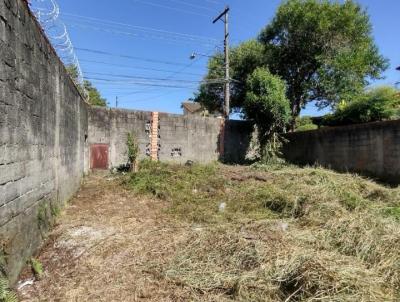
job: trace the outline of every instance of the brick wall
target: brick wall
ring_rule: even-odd
[[[6,259],[0,265],[0,269],[6,272],[12,282],[16,280],[17,275],[27,259],[36,251],[51,222],[52,216],[63,203],[71,197],[78,188],[84,171],[85,139],[87,132],[87,107],[54,51],[45,37],[36,21],[30,13],[25,0],[0,0],[0,259]]]

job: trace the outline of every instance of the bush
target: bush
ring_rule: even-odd
[[[310,116],[304,116],[302,117],[298,117],[296,120],[296,128],[295,130],[296,132],[313,130],[318,129],[318,126],[314,124]]]
[[[248,77],[246,85],[247,89],[246,98],[244,105],[244,110],[246,117],[254,121],[258,129],[260,143],[264,157],[271,156],[270,150],[279,148],[280,144],[277,138],[277,134],[283,131],[290,119],[290,108],[289,101],[286,96],[286,87],[284,81],[278,77],[273,75],[265,68],[258,68]]]
[[[386,86],[374,88],[357,97],[352,101],[339,107],[334,113],[326,116],[323,121],[323,125],[330,126],[346,125],[379,121],[395,119],[400,117],[400,96],[399,91],[394,88]]]

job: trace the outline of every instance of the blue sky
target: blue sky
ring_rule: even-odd
[[[212,24],[212,18],[220,12],[227,3],[231,7],[230,24],[232,45],[256,36],[260,31],[272,18],[281,0],[127,0],[57,0],[61,10],[61,18],[67,27],[85,76],[92,80],[109,102],[111,106],[115,106],[115,97],[118,96],[120,107],[144,110],[154,110],[166,112],[181,113],[180,103],[193,96],[198,81],[205,75],[207,58],[199,56],[194,60],[188,59],[193,51],[204,54],[212,54],[217,47],[222,47],[223,31],[223,23]],[[391,66],[385,74],[386,79],[373,84],[393,84],[400,79],[400,72],[395,71],[395,67],[400,65],[400,44],[398,40],[400,0],[359,0],[361,4],[368,8],[373,25],[375,39],[383,55],[390,59]],[[319,115],[325,112],[318,111],[311,104],[301,114]]]

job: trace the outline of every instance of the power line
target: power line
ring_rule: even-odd
[[[117,54],[103,51],[85,48],[75,47],[76,50],[92,53],[104,55],[129,59],[143,61],[151,63],[163,64],[175,66],[186,66],[185,64],[176,62],[168,61],[157,60],[146,58],[121,54]]]
[[[108,66],[112,66],[124,68],[129,69],[135,69],[152,71],[165,72],[172,73],[176,71],[163,69],[154,68],[139,66],[134,66],[118,64],[111,63],[99,61],[92,60],[80,59],[81,62],[85,62],[92,63],[100,64]],[[195,73],[185,72],[181,72],[181,74],[191,75],[196,76],[202,76],[205,74]]]
[[[158,87],[173,88],[190,88],[194,85],[190,86],[185,86],[161,84],[151,82],[139,81],[119,81],[108,79],[92,77],[85,77],[85,79],[92,81],[108,82],[117,83],[122,83],[135,85],[140,86]]]
[[[195,8],[203,9],[206,10],[211,11],[213,12],[214,10],[208,7],[203,6],[194,4],[188,2],[177,0],[169,0],[169,1],[177,3],[182,4]]]
[[[123,35],[128,36],[132,38],[139,38],[144,39],[146,38],[157,39],[176,44],[176,43],[191,44],[195,43],[196,44],[210,47],[211,46],[215,46],[215,44],[211,42],[205,42],[207,41],[202,42],[192,38],[169,37],[158,35],[150,34],[136,33],[124,31],[113,29],[109,29],[90,25],[75,23],[69,23],[69,26],[100,31],[112,34]]]
[[[151,77],[137,76],[121,74],[117,74],[103,73],[86,71],[85,73],[87,74],[91,74],[98,75],[115,77],[122,78],[133,79],[146,80],[161,81],[163,82],[168,81],[172,82],[191,83],[224,83],[225,79],[220,79],[200,80],[191,80],[181,79],[161,78]]]
[[[214,42],[218,42],[218,39],[210,37],[177,32],[160,29],[149,27],[140,26],[129,24],[114,21],[91,17],[67,13],[63,13],[60,15],[64,16],[81,19],[81,20],[85,20],[91,22],[96,22],[104,25],[105,24],[120,26],[124,27],[124,28],[128,27],[137,30],[143,31],[156,32],[160,34],[173,35],[179,36],[185,38],[192,38],[210,41]]]
[[[210,16],[205,14],[200,13],[187,10],[174,7],[167,6],[152,2],[148,1],[134,0],[134,2],[139,2],[139,3],[152,6],[162,8],[173,10],[186,13],[195,15],[205,17],[210,18]]]

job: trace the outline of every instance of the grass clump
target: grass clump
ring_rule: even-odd
[[[30,262],[32,270],[32,271],[37,279],[39,280],[43,277],[44,273],[43,267],[42,263],[38,260],[34,258],[31,258]]]
[[[7,279],[2,277],[0,279],[0,302],[17,302],[18,300],[17,295],[9,288],[9,284]]]

